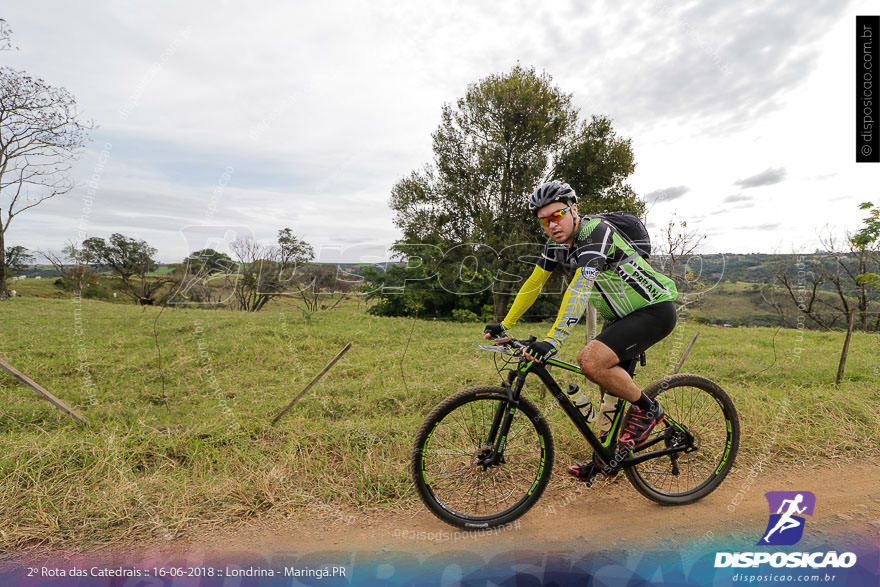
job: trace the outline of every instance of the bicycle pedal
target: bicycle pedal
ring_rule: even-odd
[[[596,483],[600,481],[611,481],[615,480],[618,476],[620,471],[615,471],[607,473],[603,471],[598,471],[588,480],[584,480],[588,487],[592,487]],[[604,479],[600,478],[604,476]]]

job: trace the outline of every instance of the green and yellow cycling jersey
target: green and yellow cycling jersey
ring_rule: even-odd
[[[545,339],[559,349],[574,324],[578,322],[585,311],[587,303],[592,303],[607,322],[613,322],[647,305],[676,300],[677,290],[672,280],[654,269],[634,249],[614,226],[601,218],[584,217],[571,247],[548,240],[535,268],[518,293],[502,324],[506,328],[511,328],[534,302],[554,269],[561,268],[575,272],[564,294],[557,318]]]

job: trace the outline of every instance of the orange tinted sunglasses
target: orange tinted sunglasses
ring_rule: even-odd
[[[559,224],[566,214],[571,210],[571,206],[567,207],[554,212],[547,216],[538,218],[542,226],[548,227],[551,221]]]

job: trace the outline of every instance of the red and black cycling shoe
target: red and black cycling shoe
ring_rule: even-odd
[[[594,460],[591,459],[583,463],[578,463],[567,468],[567,472],[576,479],[585,483],[590,488],[600,474],[604,474],[606,478],[612,479],[616,476],[618,471],[610,472],[606,472],[602,466],[595,464]]]
[[[648,410],[643,410],[633,405],[628,423],[618,439],[618,446],[625,449],[631,450],[646,440],[648,436],[655,426],[663,421],[665,414],[660,403],[655,401],[655,408]]]

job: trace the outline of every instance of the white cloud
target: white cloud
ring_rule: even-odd
[[[375,249],[397,238],[386,199],[394,182],[431,159],[430,135],[438,123],[442,104],[463,96],[468,84],[519,62],[548,71],[586,114],[610,114],[621,134],[632,137],[638,165],[631,182],[639,193],[656,195],[673,186],[688,187],[675,198],[656,198],[649,214],[661,226],[675,209],[683,219],[701,216],[716,249],[735,251],[770,250],[781,240],[800,243],[826,220],[850,227],[860,216],[844,204],[816,214],[831,198],[867,199],[867,187],[877,184],[878,166],[854,165],[852,149],[851,51],[854,14],[870,12],[868,2],[786,5],[768,1],[744,9],[732,4],[556,3],[539,7],[522,1],[493,5],[470,3],[276,3],[253,6],[230,2],[124,4],[48,2],[38,9],[20,0],[4,7],[20,52],[3,54],[10,64],[72,89],[84,111],[101,125],[89,152],[77,166],[79,180],[88,182],[104,142],[114,146],[88,221],[92,232],[127,231],[156,245],[163,260],[175,260],[188,252],[179,227],[203,221],[224,169],[234,168],[210,222],[247,225],[263,239],[287,224],[315,243],[347,242]],[[29,248],[60,247],[82,211],[83,188],[66,198],[47,203],[15,219],[8,238]],[[768,168],[784,168],[787,181],[762,187],[752,205],[736,208],[723,203],[735,182]],[[743,236],[730,226],[779,225]]]

